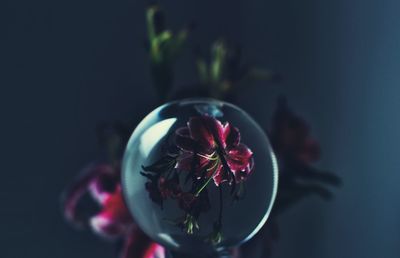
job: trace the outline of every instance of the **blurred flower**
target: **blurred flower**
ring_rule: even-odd
[[[117,189],[119,184],[119,171],[108,164],[101,164],[99,165],[91,165],[84,169],[77,178],[64,192],[63,197],[64,213],[67,220],[73,224],[80,227],[88,223],[88,219],[85,215],[86,210],[79,209],[78,205],[87,192],[102,208],[106,202],[108,207],[119,198],[112,195],[118,195],[119,190]],[[121,213],[119,210],[117,214]],[[107,217],[111,216],[109,213]]]
[[[288,106],[285,98],[281,97],[278,102],[278,106],[273,117],[272,127],[270,133],[271,142],[275,152],[279,157],[287,159],[295,159],[306,164],[316,161],[320,158],[320,147],[318,142],[310,136],[310,129],[308,124],[301,118],[293,113]]]
[[[128,229],[129,229],[133,222],[124,202],[121,190],[121,186],[117,184],[115,191],[112,193],[102,193],[103,196],[99,203],[102,208],[101,212],[94,216],[90,220],[90,224],[93,230],[99,234],[106,237],[111,236],[117,236],[124,235]]]
[[[315,168],[312,164],[320,159],[321,153],[319,144],[315,139],[311,137],[309,125],[289,108],[285,97],[280,97],[278,101],[278,105],[273,117],[272,127],[270,131],[270,137],[273,149],[277,156],[280,167],[280,190],[275,207],[275,212],[283,208],[310,194],[317,194],[326,199],[330,199],[332,195],[331,191],[323,184],[329,184],[337,187],[341,182],[340,178],[332,173]]]
[[[120,169],[107,164],[89,165],[81,174],[65,191],[63,197],[63,206],[66,219],[74,225],[81,227],[87,225],[98,235],[107,239],[122,240],[123,244],[120,254],[120,258],[164,258],[164,249],[159,245],[151,241],[135,224],[124,202],[120,181]],[[87,193],[99,206],[99,211],[90,212],[90,207],[80,205]]]
[[[243,253],[252,252],[257,249],[262,253],[262,257],[270,257],[274,242],[278,240],[279,236],[279,225],[277,219],[281,214],[304,198],[308,196],[316,194],[326,200],[330,200],[334,196],[328,186],[339,186],[341,182],[340,178],[331,172],[324,171],[314,167],[313,163],[319,160],[321,153],[319,143],[311,135],[311,131],[307,122],[296,114],[289,107],[286,98],[279,97],[277,107],[273,115],[272,126],[269,132],[269,137],[275,154],[279,163],[279,189],[276,200],[268,221],[257,236],[244,246],[242,248]]]

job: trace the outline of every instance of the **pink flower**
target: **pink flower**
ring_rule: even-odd
[[[107,237],[119,236],[124,235],[131,226],[133,222],[131,217],[125,205],[122,194],[121,186],[117,184],[115,191],[111,193],[105,194],[105,196],[100,203],[102,210],[97,214],[90,219],[90,224],[93,230],[100,235]]]
[[[122,193],[120,181],[120,169],[107,164],[101,164],[88,166],[74,182],[67,189],[64,193],[63,203],[64,213],[67,220],[78,227],[89,225],[96,234],[107,239],[123,239],[124,244],[120,253],[120,258],[164,258],[164,248],[155,243],[140,230],[135,224],[125,203]],[[100,211],[88,217],[82,215],[88,213],[88,209],[81,205],[81,199],[88,193],[100,207]]]
[[[84,169],[80,176],[70,186],[64,193],[64,212],[67,220],[77,226],[82,226],[89,224],[94,232],[102,236],[110,238],[117,237],[125,234],[127,229],[132,225],[133,221],[125,205],[122,195],[121,187],[119,181],[120,177],[119,170],[107,164],[102,164],[98,165],[91,165]],[[88,218],[82,215],[88,212],[83,207],[79,206],[81,199],[88,193],[100,207],[101,211]]]
[[[191,117],[186,127],[179,128],[176,132],[176,143],[183,153],[177,163],[177,168],[185,171],[194,172],[200,179],[204,174],[206,178],[213,178],[214,182],[217,186],[223,182],[237,183],[245,179],[251,173],[254,164],[253,159],[253,153],[247,146],[240,142],[240,133],[238,129],[227,122],[223,124],[218,120],[209,116],[203,116],[199,117]]]

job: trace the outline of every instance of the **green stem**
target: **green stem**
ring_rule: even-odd
[[[195,194],[195,197],[198,197],[202,190],[208,185],[215,175],[218,170],[219,160],[216,161],[217,165],[214,167],[216,167],[213,173],[202,186]]]

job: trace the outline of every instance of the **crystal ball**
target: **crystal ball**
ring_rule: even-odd
[[[168,103],[157,108],[142,120],[132,134],[125,150],[122,167],[122,183],[125,201],[137,224],[151,238],[169,249],[179,253],[209,255],[238,245],[251,238],[265,223],[271,210],[277,191],[278,170],[276,161],[268,139],[261,127],[245,112],[233,104],[211,99],[188,99]]]

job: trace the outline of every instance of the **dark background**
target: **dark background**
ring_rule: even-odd
[[[162,1],[168,15],[169,24],[176,29],[185,22],[195,21],[197,25],[190,42],[205,49],[220,34],[242,45],[247,61],[280,72],[285,79],[277,85],[260,84],[243,92],[238,101],[263,127],[267,127],[276,95],[286,93],[292,107],[312,124],[314,136],[319,139],[323,149],[323,157],[318,167],[331,169],[343,178],[344,184],[336,193],[334,200],[328,204],[315,197],[309,198],[294,207],[281,218],[282,238],[276,249],[274,257],[335,258],[350,257],[354,258],[399,257],[400,251],[400,160],[399,156],[400,124],[398,113],[400,106],[400,2],[396,0],[340,0],[330,1],[308,0],[262,1]],[[65,185],[72,180],[81,167],[98,156],[94,126],[101,121],[138,119],[154,108],[156,95],[151,85],[146,53],[144,49],[145,30],[144,15],[146,1],[94,1],[90,0],[50,1],[4,1],[0,2],[0,55],[2,180],[0,191],[1,200],[0,217],[1,221],[0,257],[9,258],[115,257],[113,247],[104,243],[88,231],[78,232],[64,222],[59,204],[60,194]],[[177,83],[195,82],[195,67],[190,64],[191,52],[189,48],[177,66]]]

